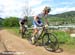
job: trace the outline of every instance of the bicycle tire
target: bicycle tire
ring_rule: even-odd
[[[44,34],[43,38],[42,42],[43,41],[44,48],[47,50],[52,52],[57,50],[59,47],[58,41],[55,35],[51,33],[47,33],[45,34]],[[53,39],[54,39],[54,40],[53,41]]]
[[[26,27],[23,27],[23,30],[21,32],[21,37],[24,38],[26,37],[26,33],[27,29]]]
[[[28,40],[30,44],[34,45],[36,43],[35,38],[34,36],[34,43],[33,41],[32,43],[32,38],[33,36],[31,36]]]
[[[34,43],[32,43],[32,39],[33,35],[31,34],[34,32],[28,32],[30,33],[25,35],[28,35],[27,40],[28,40],[30,44],[34,45],[35,44],[35,40]],[[33,38],[35,39],[35,37]]]

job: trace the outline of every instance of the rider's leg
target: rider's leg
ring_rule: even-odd
[[[34,29],[32,40],[32,43],[35,44],[36,40],[35,42],[36,38],[35,40],[36,36],[37,32],[38,34],[38,29],[36,29],[38,28]]]
[[[21,22],[19,22],[19,27],[20,25],[19,30],[20,33],[22,29],[21,25]]]
[[[20,26],[19,32],[22,32],[22,26]]]
[[[20,21],[19,23],[20,27],[20,30],[18,31],[22,32],[23,30],[23,23],[22,25]]]
[[[38,32],[39,30],[36,28],[35,27],[33,34],[34,37]]]
[[[38,27],[34,21],[33,20],[34,29],[32,39],[32,43],[36,42],[35,41],[36,35],[38,32]]]
[[[24,25],[20,25],[20,31],[23,35],[25,31],[24,29]]]

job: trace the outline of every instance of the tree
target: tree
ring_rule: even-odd
[[[28,1],[25,1],[25,5],[23,7],[23,14],[24,18],[25,16],[29,17],[27,18],[28,22],[28,25],[31,26],[32,22],[30,16],[31,14],[32,16],[32,10],[30,6]]]
[[[3,22],[3,26],[8,27],[15,27],[19,26],[19,19],[16,17],[8,17],[10,18],[5,18]]]
[[[32,10],[30,6],[28,1],[25,1],[25,5],[23,7],[23,16],[28,16],[28,18],[31,14],[32,16]]]
[[[1,17],[0,20],[0,26],[2,26],[3,19]]]

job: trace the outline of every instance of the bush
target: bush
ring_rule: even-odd
[[[19,19],[15,17],[8,17],[10,18],[5,18],[3,22],[3,26],[6,27],[15,27],[19,26]]]

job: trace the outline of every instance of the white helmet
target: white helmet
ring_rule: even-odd
[[[49,11],[47,12],[51,11],[51,8],[47,6],[44,8],[44,11]]]

